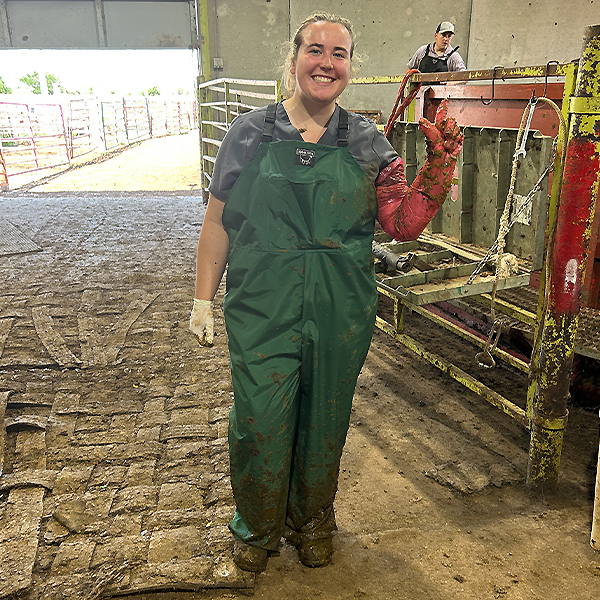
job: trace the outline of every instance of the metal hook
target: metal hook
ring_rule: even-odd
[[[529,101],[530,104],[536,104],[538,100],[538,99],[535,95],[535,83],[534,86],[532,90],[532,95]],[[544,95],[545,97],[545,92]]]
[[[494,87],[496,76],[496,70],[504,67],[497,66],[493,68],[492,87],[492,96],[489,101],[485,101],[482,95],[481,98],[480,96],[481,102],[485,105],[490,105],[493,101],[495,98],[495,85]]]
[[[496,363],[492,355],[492,354],[496,349],[502,330],[503,325],[508,321],[501,319],[497,319],[493,324],[488,338],[483,351],[475,355],[475,358],[479,366],[483,368],[493,368]]]
[[[557,61],[550,61],[545,65],[544,78],[544,91],[542,97],[546,97],[547,91],[549,72],[549,65],[554,64],[558,65],[561,64]],[[532,103],[537,103],[537,98],[535,95],[535,83],[532,90],[532,95],[530,101]]]
[[[545,71],[544,90],[544,97],[546,97],[548,83],[549,69],[550,64],[554,64],[559,65],[559,61],[549,61],[546,65]]]

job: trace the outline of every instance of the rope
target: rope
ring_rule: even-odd
[[[505,206],[500,221],[499,232],[495,245],[497,246],[495,278],[491,295],[491,304],[492,334],[496,325],[495,306],[495,301],[502,257],[505,245],[505,238],[511,226],[508,221],[513,199],[516,176],[520,155],[516,151],[513,160],[510,185]],[[543,102],[551,106],[557,114],[560,125],[560,137],[563,143],[559,167],[557,173],[557,187],[559,199],[562,184],[563,174],[567,145],[565,120],[559,107],[551,100],[544,97],[538,98],[532,97],[523,114],[517,138],[516,147],[520,148],[526,123],[534,109],[537,102]],[[551,252],[558,220],[558,202],[549,229],[545,253],[545,265],[544,296],[542,314],[534,340],[535,347],[543,330],[544,318],[547,309],[552,258]]]
[[[553,140],[550,158],[546,167],[540,175],[537,181],[528,194],[519,209],[514,211],[508,224],[508,232],[522,213],[527,209],[528,205],[532,203],[533,198],[537,193],[542,191],[542,184],[547,175],[554,170],[554,166],[556,159],[556,148],[558,140],[558,135]],[[482,259],[478,263],[466,284],[471,285],[474,281],[476,277],[490,261],[492,256],[495,256],[497,251],[497,240],[490,247]]]
[[[504,208],[500,221],[499,232],[496,242],[497,246],[496,265],[496,275],[491,296],[491,308],[492,320],[495,320],[495,314],[494,305],[498,282],[499,269],[505,245],[505,238],[509,230],[508,221],[514,194],[514,189],[520,157],[515,153],[513,160],[510,184],[506,202]],[[558,179],[559,191],[562,184],[562,177],[564,162],[566,151],[566,125],[560,109],[552,100],[542,97],[535,100],[539,102],[545,102],[555,109],[559,119],[560,125],[560,133],[563,140],[563,144],[560,168],[558,174]],[[526,123],[530,113],[535,108],[535,104],[530,102],[524,111],[517,138],[516,147],[520,147]],[[549,232],[548,244],[546,250],[546,265],[548,260],[548,250],[552,244],[557,221],[555,213],[553,222]],[[548,279],[549,268],[546,271],[546,279]]]
[[[416,73],[421,73],[417,68],[408,70],[403,79],[393,108],[391,112],[384,130],[384,135],[387,137],[399,116],[403,113],[405,109],[412,101],[416,96],[421,88],[422,84],[418,83],[417,87],[410,92],[406,99],[404,99],[399,108],[398,105],[403,95],[408,80]]]

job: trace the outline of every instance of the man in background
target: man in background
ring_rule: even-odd
[[[408,64],[408,69],[417,69],[423,73],[430,73],[458,71],[463,71],[467,69],[461,56],[457,53],[458,47],[453,48],[450,43],[455,31],[454,25],[450,21],[445,21],[438,24],[435,34],[433,43],[427,44],[420,47],[411,58]]]

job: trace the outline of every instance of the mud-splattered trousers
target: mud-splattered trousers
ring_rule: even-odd
[[[258,150],[240,175],[224,206],[223,224],[229,236],[230,246],[224,310],[228,335],[234,395],[229,427],[231,479],[237,510],[229,528],[237,539],[275,551],[286,526],[310,539],[326,537],[335,529],[333,506],[342,451],[345,442],[356,381],[367,354],[374,326],[377,297],[371,250],[377,206],[375,187],[347,149],[347,115],[341,115],[338,147],[294,141],[270,142],[269,115]]]

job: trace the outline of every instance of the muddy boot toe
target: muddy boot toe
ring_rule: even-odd
[[[319,567],[328,565],[332,561],[333,550],[332,539],[329,537],[309,541],[304,539],[298,548],[298,556],[301,563],[308,567]]]
[[[234,540],[233,560],[237,567],[245,571],[256,572],[261,572],[266,569],[268,560],[268,551],[259,547],[246,544],[240,540]]]
[[[300,533],[286,526],[284,532],[283,537],[286,541],[298,549],[302,542]]]

